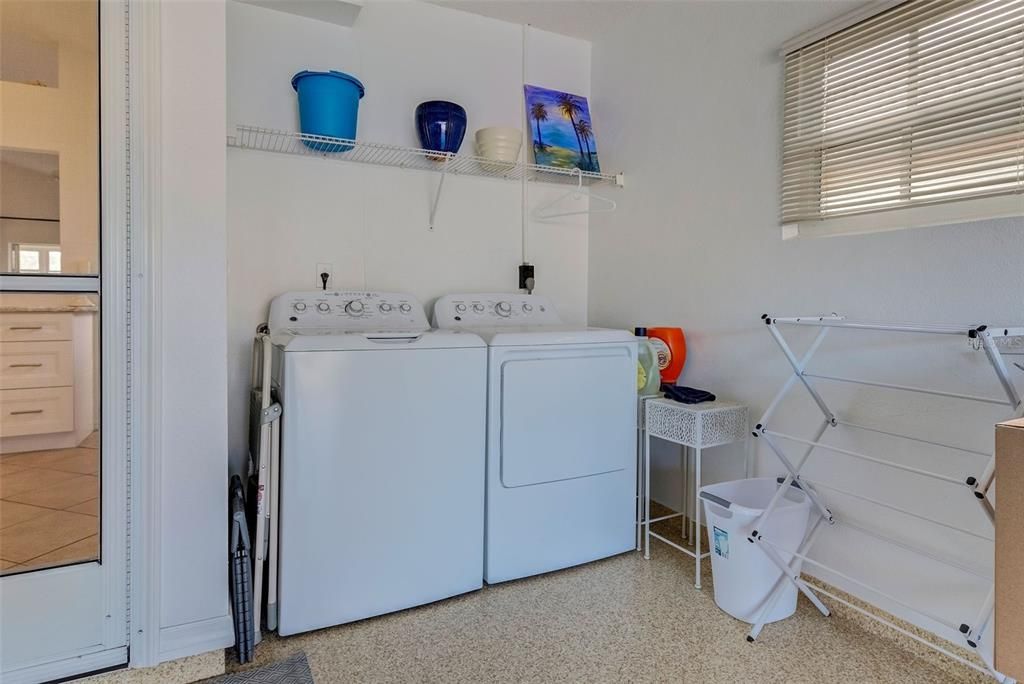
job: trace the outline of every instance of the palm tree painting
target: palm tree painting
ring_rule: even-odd
[[[558,108],[564,117],[568,119],[574,133],[575,133],[580,156],[582,158],[584,154],[580,135],[577,127],[576,116],[582,112],[582,108],[578,100],[572,95],[565,93],[560,93],[557,97]]]
[[[563,168],[578,168],[585,171],[600,171],[594,130],[586,97],[525,84],[526,112],[533,138],[535,163]]]
[[[593,138],[593,131],[590,122],[585,119],[581,119],[575,126],[578,137],[581,139],[586,146],[586,152],[589,163],[593,164],[593,160],[592,151],[590,146],[590,142]]]
[[[534,142],[535,150],[543,151],[545,147],[540,126],[540,122],[548,120],[548,115],[546,107],[543,102],[535,102],[530,107],[530,117],[536,122],[536,136]]]

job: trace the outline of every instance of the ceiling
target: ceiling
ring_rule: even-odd
[[[594,42],[602,36],[637,18],[640,13],[650,14],[685,5],[704,4],[718,2],[735,4],[741,0],[426,0],[433,4],[518,24],[529,24],[537,28]],[[806,26],[794,27],[794,35],[845,13],[862,4],[865,0],[802,0],[808,9],[808,22]],[[765,0],[747,0],[751,2],[762,2]]]
[[[592,41],[608,30],[626,20],[637,11],[666,3],[647,0],[427,0],[433,4],[469,12],[492,18],[519,24],[529,24],[540,29]]]

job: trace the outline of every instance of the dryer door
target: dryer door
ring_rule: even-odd
[[[496,377],[499,406],[500,424],[500,476],[503,487],[512,488],[599,475],[633,467],[635,462],[636,364],[636,345],[628,343],[608,345],[566,345],[526,348],[491,348],[499,372]]]

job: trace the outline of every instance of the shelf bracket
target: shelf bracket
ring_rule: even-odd
[[[453,154],[446,152],[444,165],[442,169],[436,192],[431,207],[429,219],[429,230],[433,232],[435,224],[435,220],[444,183]]]

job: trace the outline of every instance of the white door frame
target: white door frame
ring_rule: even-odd
[[[124,665],[128,662],[130,586],[128,564],[130,539],[129,484],[134,483],[129,471],[132,428],[130,355],[132,340],[130,281],[133,275],[130,225],[137,225],[129,214],[130,178],[128,129],[126,52],[128,44],[128,3],[124,0],[101,0],[100,5],[100,110],[101,208],[100,277],[79,277],[69,281],[58,278],[0,277],[0,288],[7,290],[40,291],[99,290],[101,298],[101,480],[102,484],[101,537],[101,564],[81,564],[33,572],[7,578],[7,587],[16,592],[59,586],[90,587],[89,582],[75,582],[85,572],[101,571],[103,626],[95,644],[74,652],[61,653],[54,659],[43,659],[4,673],[5,683],[46,681]]]
[[[131,251],[132,280],[131,297],[133,392],[132,396],[131,487],[132,533],[130,537],[131,560],[130,623],[130,668],[154,666],[160,662],[161,474],[162,432],[161,428],[162,390],[160,382],[162,369],[161,298],[161,115],[161,0],[124,0],[128,11],[127,38],[130,137]]]
[[[104,529],[124,531],[103,536],[103,564],[111,568],[105,588],[108,623],[103,638],[105,643],[119,642],[119,646],[18,670],[10,681],[45,681],[127,664],[135,669],[160,663],[161,413],[160,373],[162,369],[160,267],[161,206],[160,199],[160,93],[160,0],[100,0],[101,206],[102,233],[100,290],[102,294],[102,431],[104,444],[102,479],[104,491],[102,517]],[[55,279],[37,277],[30,282],[5,276],[0,278],[2,288],[40,290],[69,288]],[[86,290],[96,290],[96,278],[82,278],[76,283]]]

